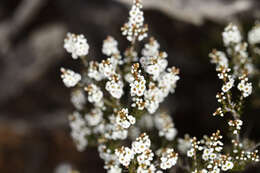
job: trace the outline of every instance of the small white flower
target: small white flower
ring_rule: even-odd
[[[159,44],[154,38],[150,38],[150,39],[149,43],[145,44],[145,46],[142,50],[142,55],[145,57],[158,56],[159,52],[160,45]]]
[[[174,128],[174,125],[172,119],[168,114],[164,113],[158,113],[157,115],[156,113],[154,120],[156,128],[159,130],[159,136],[164,136],[167,140],[172,141],[176,137],[177,133],[177,129]]]
[[[249,31],[248,34],[248,40],[250,44],[255,44],[260,43],[260,26],[258,25],[256,25],[256,26],[252,28],[253,29]]]
[[[232,24],[229,24],[225,29],[223,33],[222,32],[223,41],[225,46],[230,46],[232,43],[236,43],[234,44],[241,42],[242,38],[240,31],[239,31],[237,26]]]
[[[180,138],[178,138],[178,146],[177,146],[179,151],[183,154],[186,154],[187,152],[191,147],[192,146],[189,135],[186,134],[184,137],[184,139]]]
[[[189,157],[193,157],[195,153],[194,148],[191,148],[191,149],[187,151],[187,156]]]
[[[110,56],[114,54],[118,54],[119,52],[118,48],[117,47],[118,43],[117,42],[113,37],[109,36],[108,36],[106,40],[103,41],[102,52],[104,54],[108,56]]]
[[[132,143],[132,147],[133,151],[137,154],[143,153],[145,150],[150,148],[151,144],[151,142],[148,136],[144,133],[139,136],[141,137],[139,137]]]
[[[108,78],[115,74],[115,72],[116,68],[112,62],[112,59],[110,58],[107,59],[102,61],[99,65],[99,70],[101,74],[107,78]]]
[[[148,165],[150,166],[144,165],[142,165],[138,166],[137,171],[137,173],[155,173],[156,170],[155,166],[152,164]],[[158,171],[156,173],[160,173]]]
[[[142,153],[142,154],[137,156],[137,160],[139,165],[150,165],[152,160],[153,160],[154,154],[152,151],[153,150],[147,149]]]
[[[233,162],[229,161],[226,161],[225,164],[222,165],[221,169],[224,171],[231,170],[234,166]]]
[[[131,96],[139,96],[139,97],[143,95],[146,88],[145,83],[146,85],[146,82],[143,76],[139,75],[141,76],[138,76],[138,80],[134,80],[134,81],[130,83],[131,91]]]
[[[132,68],[131,72],[134,78],[134,79],[130,84],[131,91],[130,89],[131,96],[139,96],[137,97],[143,96],[146,89],[146,81],[142,75],[140,74],[139,65],[138,63],[132,65]]]
[[[162,155],[160,159],[161,163],[160,164],[160,168],[164,170],[171,168],[171,167],[176,165],[178,158],[178,154],[174,152],[174,150],[170,148],[166,148],[165,150],[164,148],[161,154]]]
[[[72,87],[76,86],[81,79],[81,75],[69,69],[61,68],[61,73],[62,71],[61,77],[65,86],[68,87]]]
[[[153,80],[157,80],[160,75],[166,68],[168,64],[168,62],[165,58],[167,57],[166,53],[163,53],[157,56],[143,57],[140,60],[141,63],[144,69],[148,74],[152,75],[153,79]]]
[[[85,86],[85,89],[88,93],[88,101],[91,103],[95,103],[93,104],[99,105],[100,101],[101,103],[103,98],[103,93],[99,87],[97,85],[93,84],[89,84],[86,88]]]
[[[79,89],[77,89],[71,92],[71,101],[75,108],[79,110],[82,110],[86,102],[86,100],[83,90]]]
[[[143,11],[141,11],[142,6],[140,2],[140,1],[135,0],[133,5],[129,13],[129,20],[122,28],[122,35],[126,36],[129,41],[134,41],[132,40],[137,39],[140,41],[147,37],[147,32],[148,28],[143,23],[144,19],[143,15]]]
[[[76,112],[73,112],[72,115],[69,116],[71,130],[71,135],[76,144],[78,151],[83,151],[87,145],[88,143],[88,141],[86,137],[88,134],[89,136],[91,132],[87,125],[85,121],[82,117],[80,113]]]
[[[91,78],[96,79],[94,80],[99,81],[103,79],[104,78],[104,74],[103,76],[102,72],[99,71],[99,63],[95,61],[90,61],[88,71],[88,76]]]
[[[128,109],[126,108],[125,108],[121,109],[121,110],[117,112],[116,121],[117,124],[122,127],[126,129],[130,127],[130,125],[131,125],[135,124],[136,120],[133,116],[128,114]]]
[[[251,95],[252,91],[252,83],[246,82],[245,80],[241,80],[237,87],[239,91],[240,89],[241,93],[242,91],[243,97],[249,97],[247,96]]]
[[[226,68],[228,68],[228,58],[227,58],[225,53],[221,51],[219,51],[213,50],[213,52],[209,54],[209,56],[211,59],[211,63],[213,63],[217,65],[217,68],[221,67],[219,66]]]
[[[234,79],[232,78],[230,78],[229,81],[222,86],[222,90],[223,92],[227,92],[233,87],[234,83]]]
[[[78,57],[85,56],[87,55],[89,50],[89,46],[87,42],[87,40],[82,34],[78,35],[70,33],[67,33],[67,36],[64,41],[64,47],[67,51],[68,52],[72,54],[72,58],[74,59],[78,59]]]
[[[114,114],[110,115],[112,116],[109,116],[110,123],[106,124],[105,128],[104,137],[108,139],[117,140],[119,139],[122,140],[126,139],[128,134],[128,130],[125,129],[120,126],[116,123],[116,118]]]
[[[118,79],[119,77],[120,76],[116,77],[116,79],[114,78],[106,82],[106,84],[105,88],[111,95],[113,97],[117,99],[120,99],[122,96],[124,92],[123,89],[124,86],[122,81],[119,79]]]
[[[107,173],[121,173],[122,172],[122,168],[121,168],[117,166],[111,166],[107,171]]]
[[[130,148],[122,146],[120,149],[116,149],[115,152],[116,156],[118,157],[118,161],[123,165],[126,167],[130,164],[131,161],[134,157],[134,152]]]
[[[99,124],[103,119],[103,113],[99,108],[95,108],[93,109],[88,113],[85,115],[85,118],[89,126],[95,126]]]

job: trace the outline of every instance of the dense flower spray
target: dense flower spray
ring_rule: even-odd
[[[102,51],[105,57],[101,62],[93,61],[88,61],[87,57],[90,47],[86,38],[82,35],[68,33],[64,41],[64,47],[74,60],[81,59],[84,65],[84,72],[80,74],[69,69],[61,68],[61,77],[66,87],[74,87],[71,96],[71,101],[76,110],[69,117],[72,137],[79,151],[83,151],[88,145],[97,146],[100,158],[104,160],[104,167],[108,173],[119,173],[123,172],[138,173],[158,173],[167,172],[172,169],[196,173],[218,173],[223,171],[238,170],[250,163],[259,161],[258,151],[253,143],[245,144],[244,140],[239,136],[243,123],[241,119],[243,101],[252,94],[253,87],[249,77],[255,71],[247,51],[248,44],[244,42],[238,27],[232,24],[228,25],[222,34],[224,45],[227,49],[226,53],[222,51],[214,50],[209,55],[212,63],[216,65],[217,76],[223,83],[221,90],[216,96],[220,106],[213,115],[222,117],[231,114],[227,123],[231,133],[230,141],[231,147],[223,143],[221,134],[219,129],[210,136],[206,135],[200,140],[187,134],[184,138],[177,138],[178,132],[171,116],[167,112],[160,110],[160,105],[170,93],[174,93],[179,76],[179,69],[175,67],[168,67],[167,53],[160,50],[160,43],[151,36],[139,54],[136,49],[136,44],[148,37],[148,27],[144,22],[141,0],[133,0],[133,5],[129,13],[129,19],[120,30],[129,42],[129,47],[121,54],[116,39],[109,35],[103,42]],[[260,42],[259,27],[255,27],[248,34],[250,45]],[[238,96],[234,97],[233,92],[237,92]]]

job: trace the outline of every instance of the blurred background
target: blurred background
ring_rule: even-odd
[[[81,153],[77,152],[70,137],[67,116],[73,109],[70,103],[70,94],[69,89],[65,88],[60,78],[60,66],[68,67],[76,71],[80,71],[79,61],[73,61],[63,48],[63,42],[66,32],[81,33],[86,36],[90,45],[90,59],[102,59],[101,50],[102,42],[109,34],[119,41],[121,51],[126,47],[127,41],[121,36],[120,28],[127,19],[130,0],[0,0],[0,173],[60,173],[70,167],[77,169],[83,173],[90,172],[104,172],[103,164],[94,148],[90,148]],[[210,134],[217,129],[226,129],[226,124],[222,119],[211,116],[217,107],[215,96],[221,85],[216,75],[215,67],[209,63],[208,53],[214,48],[222,49],[221,33],[226,24],[231,21],[239,24],[244,34],[253,26],[256,20],[260,18],[260,2],[256,0],[143,0],[145,9],[145,17],[150,29],[150,34],[158,40],[162,49],[168,53],[170,66],[175,65],[181,69],[181,77],[175,94],[169,97],[164,106],[171,109],[173,119],[181,137],[186,133],[200,137],[204,134]],[[245,122],[243,135],[258,142],[260,141],[260,94],[259,89],[255,89],[255,96],[250,97],[243,118]],[[248,168],[245,172],[252,173],[260,172],[260,167],[256,165]]]

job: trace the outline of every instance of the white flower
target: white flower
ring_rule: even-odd
[[[178,75],[179,71],[177,68],[173,67],[172,68],[168,68],[167,71],[167,72],[162,73],[159,78],[158,80],[159,84],[158,87],[159,85],[160,89],[161,87],[164,94],[164,98],[165,97],[169,94],[169,92],[173,93],[175,91],[176,85],[178,80],[180,79]]]
[[[69,116],[71,131],[71,135],[76,144],[78,151],[83,151],[87,145],[88,143],[88,141],[86,137],[88,135],[91,133],[90,129],[87,128],[87,125],[85,121],[80,114],[81,113],[75,112],[73,112],[73,114]]]
[[[117,166],[111,166],[107,171],[107,173],[121,173],[122,172],[122,168],[121,168]]]
[[[79,89],[77,89],[71,92],[71,101],[75,108],[79,110],[82,110],[86,102],[86,100],[83,90]]]
[[[81,75],[69,69],[61,68],[61,73],[62,71],[61,77],[65,86],[68,87],[73,87],[77,85],[77,84],[81,79]]]
[[[131,96],[139,96],[139,97],[143,95],[146,88],[145,83],[146,85],[146,81],[143,76],[139,75],[138,78],[138,80],[134,80],[134,81],[130,83],[131,90],[130,93],[131,91]]]
[[[129,129],[129,133],[128,134],[131,140],[135,140],[140,134],[140,128],[139,128],[136,126],[131,126]]]
[[[174,140],[176,136],[178,131],[177,130],[176,128],[166,128],[168,129],[164,129],[159,132],[159,136],[165,136],[166,139],[170,141]]]
[[[138,122],[138,126],[142,127],[140,128],[151,130],[154,126],[154,121],[153,116],[149,114],[145,114],[144,116],[143,114],[141,118]]]
[[[155,166],[152,164],[148,165],[150,166],[144,165],[142,165],[138,166],[137,171],[137,173],[155,173],[156,170]],[[160,173],[158,171],[156,173]]]
[[[213,63],[217,65],[217,69],[218,68],[221,66],[225,68],[228,68],[228,58],[227,58],[225,53],[221,51],[219,51],[213,50],[213,52],[209,54],[209,56],[211,59],[211,63]]]
[[[149,85],[149,89],[145,91],[144,96],[145,103],[145,107],[148,111],[148,112],[152,114],[155,113],[159,106],[159,102],[160,103],[162,102],[164,98],[164,94],[163,94],[162,90],[161,90],[157,87],[156,87],[154,83],[150,83]]]
[[[82,34],[78,35],[70,33],[67,33],[67,36],[64,41],[64,47],[67,51],[68,52],[72,54],[72,58],[74,59],[78,59],[78,57],[85,56],[87,55],[89,50],[89,46],[87,42],[87,40]]]
[[[134,78],[132,74],[131,73],[127,73],[127,75],[126,73],[124,77],[125,81],[127,81],[128,83],[132,83],[134,80]]]
[[[135,0],[134,0],[134,4],[131,9],[129,13],[129,20],[122,28],[122,35],[126,36],[129,41],[134,41],[132,40],[137,39],[140,41],[147,37],[147,30],[148,30],[147,26],[143,24],[144,19],[143,15],[143,11],[141,11],[142,6],[139,1]]]
[[[126,167],[129,166],[129,165],[131,161],[134,157],[134,152],[130,148],[122,146],[120,149],[116,149],[115,152],[116,156],[118,157],[118,161],[123,165]]]
[[[252,28],[253,29],[249,31],[248,34],[248,42],[251,44],[255,44],[260,43],[260,25],[256,25],[256,26]]]
[[[223,34],[222,32],[223,41],[225,46],[230,46],[230,45],[235,43],[236,44],[240,42],[241,42],[242,38],[240,31],[239,31],[237,26],[232,24],[229,24],[224,30]]]
[[[213,150],[214,149],[210,148],[211,149],[205,148],[202,155],[202,159],[206,161],[210,158],[211,158],[211,160],[215,159],[213,157],[209,157],[213,154],[214,154],[213,151]]]
[[[99,124],[103,119],[103,113],[99,108],[95,108],[93,109],[88,113],[85,115],[85,118],[89,126],[95,126]]]
[[[143,153],[145,150],[150,148],[151,144],[151,142],[149,138],[146,134],[147,133],[144,133],[140,135],[132,144],[132,150],[137,154]]]
[[[152,75],[153,79],[153,80],[157,80],[159,76],[166,68],[168,64],[168,61],[165,59],[167,56],[168,55],[164,52],[157,56],[142,57],[140,60],[141,63],[144,69],[148,74]]]
[[[93,104],[99,105],[100,101],[101,103],[103,98],[103,93],[99,87],[94,84],[90,84],[86,87],[85,88],[85,89],[88,93],[88,101],[91,103],[95,103]]]
[[[188,158],[189,157],[193,157],[195,153],[195,152],[194,148],[192,148],[188,150],[187,153]]]
[[[178,138],[178,143],[177,147],[179,151],[183,154],[186,154],[187,152],[191,147],[192,146],[189,135],[186,134],[184,137],[184,139],[180,138]]]
[[[177,133],[177,129],[174,128],[174,123],[173,125],[172,119],[168,114],[164,113],[158,113],[160,114],[156,114],[154,119],[155,125],[159,131],[159,136],[164,136],[167,140],[171,141],[176,137]]]
[[[170,168],[175,165],[176,165],[178,158],[178,154],[174,152],[174,150],[170,148],[166,148],[165,150],[164,148],[161,154],[162,155],[160,159],[161,163],[160,164],[161,169],[165,170]]]
[[[246,80],[241,80],[237,87],[238,87],[238,91],[239,89],[242,93],[244,98],[245,97],[249,97],[247,96],[251,95],[252,91],[252,83],[246,82]]]
[[[234,79],[232,78],[230,78],[229,81],[222,86],[222,90],[223,92],[227,92],[233,87],[234,83]]]
[[[229,161],[226,161],[225,164],[222,165],[221,169],[224,171],[231,170],[234,166],[233,162]]]
[[[104,54],[108,56],[111,56],[113,54],[118,54],[119,52],[119,51],[117,47],[118,43],[117,42],[113,37],[109,36],[108,36],[106,40],[103,41],[102,52]]]
[[[113,63],[112,64],[112,60],[113,59],[109,58],[105,60],[101,60],[103,61],[99,64],[99,70],[101,74],[107,78],[108,78],[115,74],[115,71],[116,69]]]
[[[133,64],[132,67],[131,72],[134,78],[134,79],[130,84],[131,91],[130,89],[131,96],[139,96],[137,97],[143,96],[146,88],[146,81],[142,75],[140,73],[141,71],[139,69],[139,64],[137,63]]]
[[[154,154],[152,151],[153,150],[147,149],[139,155],[137,156],[137,160],[139,165],[150,165],[152,160],[153,160]]]
[[[142,50],[142,55],[145,57],[158,56],[159,54],[159,50],[160,46],[158,42],[153,38],[150,38],[150,39],[149,43],[145,44],[145,46]]]
[[[108,139],[116,140],[120,139],[122,140],[126,139],[128,134],[128,130],[125,129],[120,126],[116,123],[116,118],[113,113],[111,116],[109,116],[110,123],[106,124],[105,129],[104,137]]]
[[[117,112],[116,121],[117,124],[122,127],[126,129],[130,127],[130,125],[131,125],[135,124],[136,120],[133,116],[128,114],[128,109],[126,108],[125,108],[121,109],[121,110]]]
[[[111,95],[113,97],[117,99],[120,99],[122,96],[124,92],[123,89],[124,86],[122,81],[119,78],[119,76],[114,76],[111,80],[107,81],[106,84],[105,88]]]
[[[88,76],[91,78],[96,79],[94,80],[99,81],[103,79],[104,77],[104,76],[99,70],[99,64],[95,61],[90,61],[88,71]]]

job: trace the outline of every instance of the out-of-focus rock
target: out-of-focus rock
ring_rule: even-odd
[[[235,15],[244,11],[252,10],[257,6],[258,2],[254,0],[142,0],[145,9],[157,9],[174,18],[198,25],[202,24],[206,18],[218,22],[225,22],[235,17]],[[128,5],[132,4],[132,0],[116,0]]]
[[[64,53],[62,48],[64,35],[65,35],[66,29],[64,25],[56,23],[57,24],[50,24],[35,31],[27,37],[27,39],[23,41],[18,45],[16,49],[12,51],[9,55],[4,57],[4,68],[1,77],[0,75],[1,89],[5,92],[0,92],[0,103],[4,101],[8,98],[9,99],[16,94],[22,91],[28,83],[33,82],[46,72],[48,69],[62,60],[56,57],[60,57]]]

